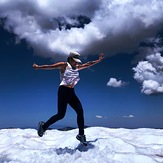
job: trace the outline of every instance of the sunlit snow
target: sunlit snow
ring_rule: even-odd
[[[159,163],[163,162],[163,129],[148,129],[144,128],[140,129],[113,129],[101,127],[91,127],[85,129],[85,133],[87,137],[88,145],[86,146],[81,145],[77,139],[75,138],[79,131],[76,129],[68,131],[48,130],[42,138],[38,137],[36,129],[0,129],[0,163]]]

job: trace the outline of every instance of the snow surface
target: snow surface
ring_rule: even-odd
[[[163,162],[163,130],[159,129],[148,129],[144,128],[140,129],[113,129],[101,127],[91,127],[84,130],[89,142],[88,146],[84,146],[79,143],[75,138],[79,130],[76,129],[68,131],[50,130],[46,131],[46,134],[41,138],[37,136],[37,131],[34,129],[0,129],[0,163],[159,163]]]

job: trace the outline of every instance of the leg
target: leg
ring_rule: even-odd
[[[63,119],[65,115],[67,106],[67,102],[64,96],[63,97],[64,93],[62,90],[62,89],[59,88],[58,95],[58,113],[50,118],[46,123],[42,126],[45,131],[49,126],[53,124],[59,120]]]
[[[50,118],[43,126],[43,130],[44,128],[46,130],[49,126],[53,124],[59,120],[63,119],[65,115],[66,111],[67,104],[62,102],[58,104],[58,113]]]
[[[74,109],[77,114],[77,122],[79,129],[79,135],[84,135],[84,115],[82,106],[80,101],[76,95],[72,96],[74,97],[69,101],[70,106]]]

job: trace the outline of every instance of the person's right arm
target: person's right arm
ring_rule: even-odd
[[[46,70],[59,69],[62,71],[63,68],[64,70],[67,64],[66,62],[59,62],[49,65],[38,65],[34,63],[33,66],[34,69],[42,69]]]

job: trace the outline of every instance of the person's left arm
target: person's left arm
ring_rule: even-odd
[[[83,69],[88,68],[102,61],[104,57],[103,58],[103,54],[100,54],[99,57],[99,59],[97,60],[86,62],[87,63],[77,65],[78,70],[82,70]]]

